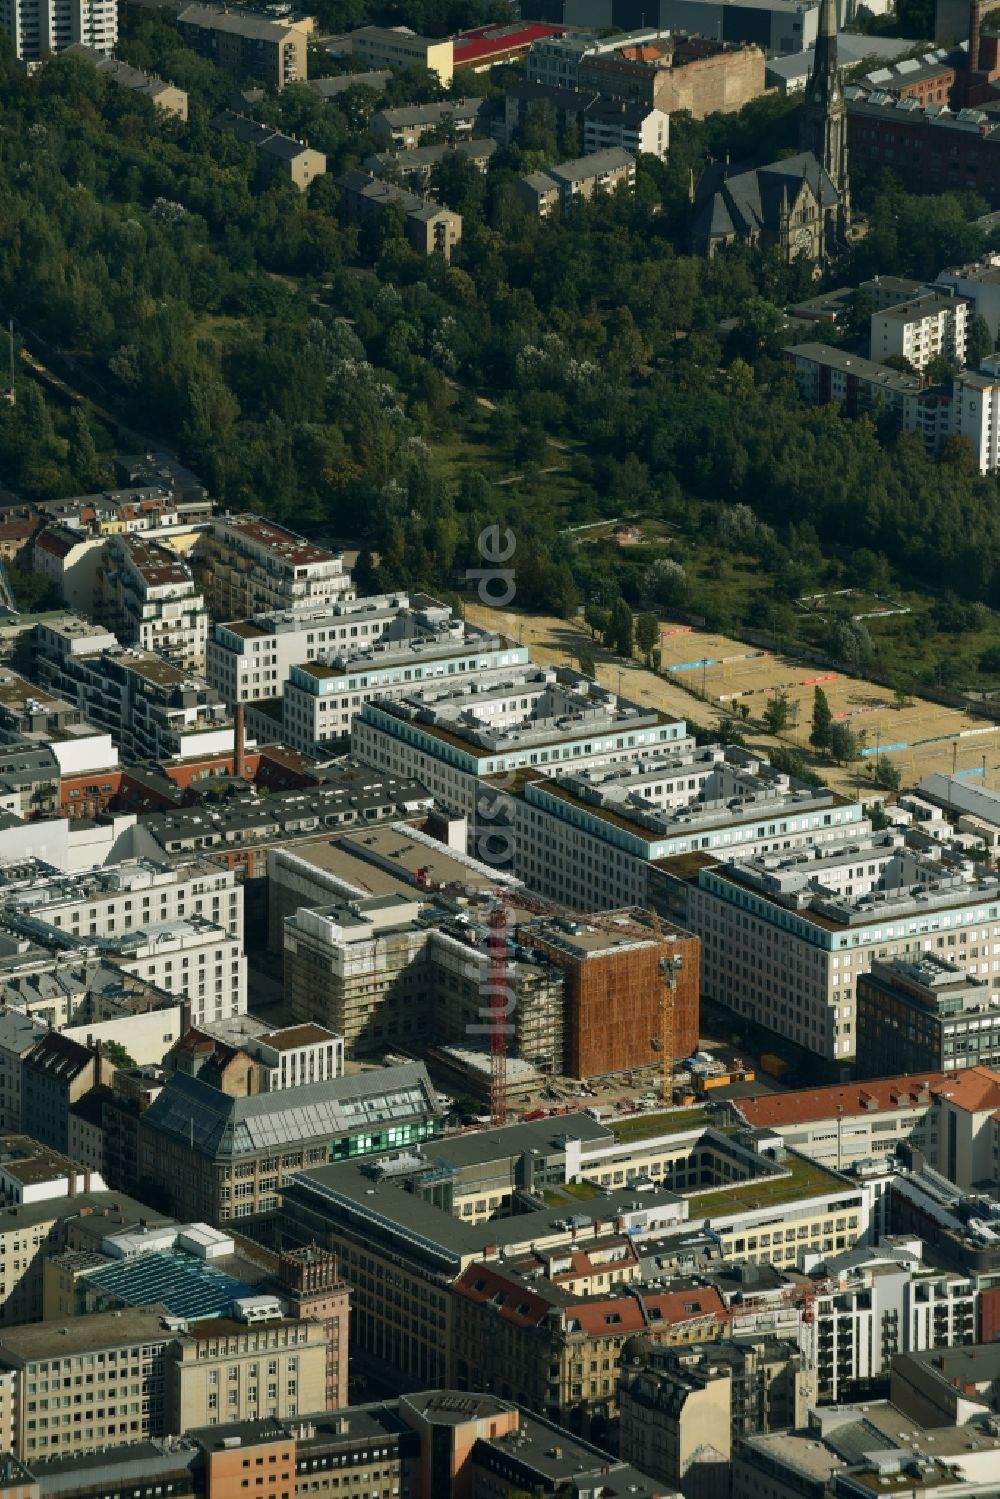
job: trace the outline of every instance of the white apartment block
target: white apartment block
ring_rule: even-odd
[[[401,612],[409,609],[410,599],[404,594],[343,599],[321,609],[277,611],[214,626],[206,646],[206,680],[230,705],[282,697],[292,666],[383,642],[392,636]]]
[[[525,662],[521,648],[513,647],[498,670],[417,690],[397,701],[367,702],[352,723],[352,753],[367,764],[390,770],[406,765],[405,775],[420,780],[443,806],[467,816],[472,824],[491,815],[493,803],[502,801],[517,769],[536,768],[543,777],[563,768],[629,762],[654,753],[694,748],[682,720],[670,720],[654,710],[639,707],[574,674]],[[480,784],[487,777],[510,777],[497,787]]]
[[[0,25],[11,36],[16,57],[23,63],[38,64],[48,56],[77,42],[105,53],[113,51],[118,37],[118,15],[117,0],[0,0]]]
[[[336,600],[355,596],[349,573],[344,572],[343,558],[259,516],[247,515],[214,517],[191,554],[212,613],[224,619],[238,619],[264,612],[321,608]]]
[[[817,1393],[823,1402],[838,1402],[851,1394],[852,1386],[887,1376],[894,1354],[976,1342],[978,1291],[967,1277],[922,1267],[919,1244],[911,1250],[895,1246],[868,1253],[861,1251],[826,1261],[829,1277],[812,1303],[812,1321],[804,1324],[800,1337],[817,1377]]]
[[[976,878],[972,864],[947,864],[941,850],[933,857],[907,849],[902,833],[888,832],[829,847],[810,847],[720,864],[706,854],[668,883],[673,885],[672,914],[702,940],[702,993],[810,1051],[832,1060],[854,1055],[855,984],[860,973],[869,971],[872,959],[937,951],[1000,988],[1000,881]]]
[[[69,878],[30,861],[10,871],[0,896],[0,922],[19,930],[27,922],[54,928],[86,945],[94,939],[113,939],[194,917],[223,928],[240,945],[243,939],[243,890],[233,871],[201,858],[182,864],[159,863],[147,858],[134,858],[86,871]]]
[[[963,298],[943,292],[937,294],[929,293],[872,314],[870,325],[870,352],[873,360],[882,361],[892,356],[902,356],[919,372],[933,359],[943,355],[959,367],[965,366],[970,304]]]
[[[953,389],[951,431],[968,442],[975,453],[981,473],[995,472],[1000,466],[1000,361],[994,356],[985,362],[981,373],[964,372],[956,378]]]
[[[247,1012],[246,964],[241,937],[235,936],[225,927],[196,913],[110,938],[105,938],[102,947],[113,949],[123,970],[156,985],[165,992],[188,1002],[193,1025],[208,1021],[223,1021]]]
[[[609,111],[591,112],[583,117],[583,139],[585,152],[592,153],[621,149],[634,156],[640,153],[652,155],[662,160],[668,155],[670,118],[666,112],[657,108],[625,108],[619,119]],[[630,187],[634,186],[634,166],[626,179]],[[616,185],[616,179],[600,183],[610,189]]]
[[[410,694],[426,682],[436,686],[452,678],[467,681],[479,674],[492,672],[506,665],[528,665],[529,650],[505,636],[487,632],[453,617],[448,609],[438,606],[401,615],[386,639],[367,645],[362,642],[322,659],[291,666],[283,697],[281,738],[286,745],[305,754],[323,753],[326,746],[350,735],[352,721],[366,703]]]
[[[1000,465],[997,430],[1000,407],[1000,366],[995,355],[986,360],[978,374],[965,370],[956,375],[951,392],[922,384],[920,377],[819,344],[807,344],[788,351],[803,397],[816,404],[833,404],[843,408],[848,415],[856,415],[878,403],[894,412],[903,431],[918,433],[929,453],[936,453],[948,437],[957,435],[967,439],[977,456],[981,473],[994,472]]]
[[[109,733],[126,761],[139,762],[197,758],[234,752],[234,727],[228,709],[205,680],[151,652],[134,647],[89,650],[59,628],[51,630],[43,623],[38,631],[38,672],[44,683],[81,709],[88,720]]]
[[[96,611],[122,642],[156,653],[184,670],[201,671],[204,667],[209,618],[203,595],[196,587],[190,569],[173,551],[142,535],[121,535],[108,539],[99,570]]]
[[[994,253],[987,254],[981,261],[944,269],[936,278],[936,285],[945,288],[955,296],[967,299],[972,305],[972,316],[981,316],[985,321],[995,342],[1000,336],[1000,254]]]

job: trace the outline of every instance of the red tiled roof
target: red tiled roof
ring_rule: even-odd
[[[35,541],[35,547],[59,559],[65,558],[77,543],[75,538],[71,539],[64,534],[49,530],[44,530]]]
[[[521,1327],[536,1326],[543,1320],[551,1305],[549,1301],[479,1262],[468,1267],[454,1284],[455,1291],[476,1304],[496,1303],[501,1317]]]
[[[975,1067],[956,1072],[930,1073],[867,1081],[841,1086],[821,1087],[734,1101],[734,1105],[751,1126],[769,1128],[800,1124],[842,1115],[852,1116],[917,1106],[925,1089],[930,1096],[947,1094],[959,1108],[972,1112],[991,1111],[1000,1107],[1000,1074],[985,1067]]]
[[[552,36],[561,36],[566,31],[564,27],[539,23],[530,23],[519,26],[510,24],[489,25],[462,32],[453,37],[453,64],[457,67],[487,60],[491,57],[503,57],[515,51],[527,49],[533,42]]]

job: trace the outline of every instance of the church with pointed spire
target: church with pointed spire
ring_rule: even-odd
[[[801,257],[821,266],[846,244],[850,228],[850,195],[847,142],[847,117],[842,76],[837,57],[837,0],[821,0],[813,67],[806,87],[800,153],[762,166],[736,167],[715,162],[706,168],[692,192],[692,249],[710,256],[729,243],[747,243],[776,249],[789,263]]]

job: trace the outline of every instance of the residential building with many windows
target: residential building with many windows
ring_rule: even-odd
[[[157,654],[184,670],[200,671],[204,668],[209,619],[203,596],[196,587],[189,567],[168,548],[143,535],[124,535],[108,538],[98,571],[98,589],[93,609],[123,644],[135,645]]]
[[[308,75],[308,27],[301,22],[281,21],[247,11],[233,11],[217,7],[192,4],[180,11],[176,21],[186,45],[241,79],[251,77],[280,89],[291,83],[304,82]]]
[[[258,515],[242,514],[214,517],[189,557],[203,587],[211,613],[220,619],[240,619],[262,612],[320,608],[354,596],[350,574],[344,571],[343,558]]]

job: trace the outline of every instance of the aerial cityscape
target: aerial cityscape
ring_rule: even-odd
[[[1000,5],[978,0],[296,0],[0,0],[0,1499],[1000,1499]]]

